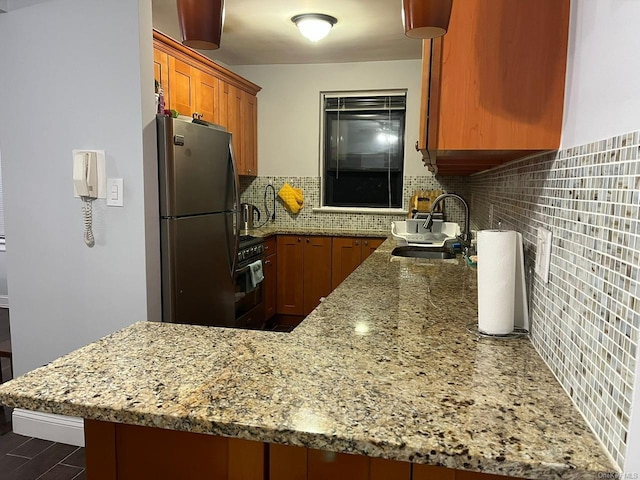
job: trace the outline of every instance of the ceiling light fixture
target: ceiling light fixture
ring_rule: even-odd
[[[439,37],[445,34],[448,28],[453,0],[403,0],[403,10],[402,14],[405,31],[405,35],[410,38],[427,39]]]
[[[337,23],[337,19],[335,17],[323,14],[317,14],[302,14],[292,17],[291,20],[298,28],[301,34],[313,42],[316,42],[327,36],[332,27]]]
[[[187,46],[198,49],[211,50],[220,48],[222,30],[224,19],[224,0],[177,0],[178,21],[182,37],[182,43]]]

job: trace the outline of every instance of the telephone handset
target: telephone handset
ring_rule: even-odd
[[[81,152],[74,155],[73,174],[73,180],[76,192],[81,198],[83,202],[83,214],[85,227],[84,240],[87,246],[93,247],[95,242],[92,230],[92,202],[98,195],[97,157],[95,152]]]
[[[95,152],[82,152],[75,155],[74,160],[73,179],[77,194],[81,197],[87,197],[93,199],[97,198],[98,189],[97,180],[97,156]]]

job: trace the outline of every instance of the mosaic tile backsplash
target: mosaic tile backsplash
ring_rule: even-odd
[[[546,285],[538,275],[530,275],[532,342],[611,455],[621,467],[625,458],[640,326],[640,131],[589,144],[516,161],[482,174],[469,177],[465,193],[471,200],[473,226],[478,229],[495,228],[500,219],[504,228],[523,232],[527,262],[531,266],[535,259],[537,227],[544,227],[553,233],[550,279]]]
[[[320,208],[320,177],[298,177],[266,176],[257,178],[241,177],[241,202],[251,203],[257,206],[261,211],[261,215],[265,215],[266,209],[273,210],[273,192],[265,190],[271,181],[277,195],[278,190],[287,182],[294,187],[302,189],[304,194],[304,207],[296,216],[286,211],[281,201],[276,198],[276,215],[275,222],[270,221],[269,225],[284,228],[323,228],[339,230],[357,229],[367,231],[390,231],[392,221],[406,219],[406,215],[355,213],[314,212],[313,208]],[[403,209],[408,210],[410,197],[415,190],[445,189],[432,175],[405,177],[403,189]],[[448,221],[457,222],[462,226],[464,219],[463,209],[456,201],[445,200]],[[465,181],[462,177],[455,177],[449,180],[450,185],[446,191],[458,193],[457,189],[462,189]],[[265,208],[265,191],[267,196]]]

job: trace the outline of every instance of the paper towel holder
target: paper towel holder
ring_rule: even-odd
[[[485,338],[506,339],[518,338],[529,335],[529,331],[525,329],[518,327],[514,327],[513,331],[509,333],[505,334],[491,334],[480,331],[477,322],[471,322],[466,325],[466,330],[471,333],[479,337]]]

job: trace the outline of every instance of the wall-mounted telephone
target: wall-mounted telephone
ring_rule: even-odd
[[[73,176],[73,180],[76,191],[80,197],[97,198],[98,189],[97,172],[97,156],[95,152],[82,152],[74,155]]]
[[[92,151],[83,151],[74,153],[73,162],[73,181],[76,193],[83,200],[83,215],[85,228],[84,235],[84,240],[87,246],[92,247],[95,245],[95,241],[92,230],[92,202],[98,195],[98,165],[96,152]]]

